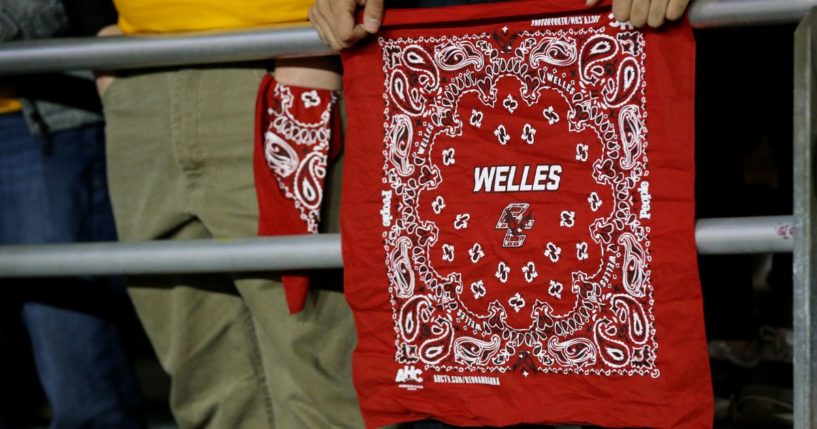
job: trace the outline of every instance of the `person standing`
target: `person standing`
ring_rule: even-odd
[[[87,72],[56,75],[42,75],[10,78],[0,92],[0,200],[0,244],[35,244],[89,241],[110,241],[116,238],[105,175],[103,121],[91,74]],[[51,409],[51,428],[143,428],[144,424],[141,393],[123,342],[121,323],[132,309],[120,279],[85,277],[18,281],[4,286],[3,308],[6,318],[19,317],[30,341],[37,372]],[[81,33],[80,29],[105,19],[105,6],[91,14],[92,2],[86,2],[83,22],[70,19],[67,5],[57,0],[4,0],[0,5],[0,41],[31,39]],[[17,371],[3,362],[0,375]],[[11,389],[10,385],[0,385],[1,389]],[[4,390],[5,397],[15,394]]]
[[[296,209],[303,208],[275,182],[276,150],[285,147],[313,151],[309,219],[316,220],[322,196],[325,228],[335,228],[339,194],[323,184],[334,179],[327,148],[339,137],[335,130],[339,80],[337,60],[321,58],[260,63],[196,66],[121,73],[98,80],[107,121],[108,165],[113,204],[120,240],[131,241],[253,237],[286,216],[297,227],[282,233],[317,232],[316,223],[303,224]],[[351,379],[351,352],[356,340],[351,313],[340,292],[340,280],[313,281],[311,293],[288,301],[278,274],[212,275],[183,275],[158,277],[134,277],[127,280],[129,292],[160,361],[172,381],[170,403],[177,423],[183,428],[362,428],[362,421]],[[236,30],[284,22],[305,21],[310,1],[255,0],[228,4],[218,0],[116,0],[120,23],[100,34],[166,34],[204,30]],[[294,141],[292,136],[268,126],[286,123],[285,127],[312,127],[320,141]],[[256,100],[263,100],[269,107],[256,112]]]

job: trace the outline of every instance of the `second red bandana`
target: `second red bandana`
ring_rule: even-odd
[[[299,87],[279,83],[268,73],[261,82],[256,103],[256,121],[254,163],[254,172],[259,208],[259,220],[258,235],[265,236],[305,234],[317,234],[319,228],[327,166],[340,152],[340,131],[336,92],[327,90]],[[298,313],[305,307],[309,289],[309,279],[306,273],[284,273],[282,277],[290,313]]]
[[[664,32],[644,32],[613,20],[608,10],[571,12],[565,2],[499,3],[439,10],[391,11],[379,39],[344,55],[346,99],[349,115],[344,183],[343,238],[347,295],[358,321],[359,343],[355,356],[355,378],[368,426],[432,417],[456,425],[504,425],[523,422],[593,424],[614,427],[711,427],[711,394],[693,230],[693,140],[694,46],[689,27],[679,25]]]

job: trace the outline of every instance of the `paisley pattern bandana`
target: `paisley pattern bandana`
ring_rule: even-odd
[[[712,426],[712,399],[694,241],[693,150],[694,40],[686,23],[657,31],[636,29],[613,20],[609,7],[578,11],[572,2],[541,0],[438,9],[388,11],[379,36],[343,54],[348,124],[342,215],[346,296],[356,316],[359,341],[354,357],[354,377],[368,427],[432,417],[451,424],[500,426],[517,423],[591,424],[609,427],[700,428]]]
[[[318,233],[327,167],[340,151],[340,124],[337,106],[337,95],[333,91],[290,86],[277,83],[271,75],[266,75],[261,84],[256,105],[256,121],[254,167],[255,179],[260,213],[258,233],[263,236]],[[304,307],[308,293],[309,279],[305,273],[289,273],[282,275],[288,306],[291,313],[300,312]]]

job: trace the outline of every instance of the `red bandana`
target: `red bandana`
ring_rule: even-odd
[[[354,359],[354,374],[366,423],[370,427],[429,417],[458,425],[505,425],[522,422],[592,424],[612,427],[699,428],[712,426],[712,400],[694,241],[693,158],[694,43],[689,27],[680,24],[661,31],[641,31],[613,20],[608,9],[570,11],[571,2],[540,0],[431,10],[389,11],[379,37],[344,54],[344,81],[348,118],[342,218],[346,292],[357,319],[359,342]]]
[[[260,85],[256,106],[256,118],[254,170],[260,215],[258,232],[261,236],[318,233],[327,164],[340,152],[341,146],[333,141],[339,134],[339,121],[336,107],[337,97],[334,91],[289,86],[278,83],[268,74]],[[290,313],[296,313],[303,310],[308,293],[309,279],[305,274],[288,273],[282,276]]]

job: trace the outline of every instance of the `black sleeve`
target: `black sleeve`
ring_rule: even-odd
[[[62,4],[57,0],[2,0],[0,4],[0,41],[7,41],[54,37],[62,34],[67,26],[67,18]]]
[[[111,0],[62,0],[64,6],[67,13],[70,25],[69,32],[70,36],[95,36],[99,30],[108,25],[115,24],[117,20],[117,13]]]

